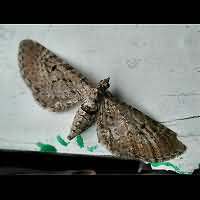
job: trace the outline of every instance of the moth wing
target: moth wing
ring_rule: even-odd
[[[149,162],[161,162],[167,160],[172,159],[181,154],[186,150],[186,146],[182,142],[177,139],[176,133],[166,127],[158,122],[152,119],[138,110],[130,106],[125,103],[120,102],[115,98],[108,92],[102,102],[97,116],[97,133],[99,142],[105,145],[110,152],[114,155],[126,159],[137,159]]]
[[[87,91],[90,87],[90,85],[86,77],[85,77],[71,66],[63,61],[62,59],[36,41],[26,39],[20,42],[18,52],[18,61],[21,75],[28,86],[31,90],[34,98],[43,107],[55,112],[59,112],[64,111],[81,101],[84,95],[87,94]]]

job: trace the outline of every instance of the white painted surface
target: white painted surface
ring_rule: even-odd
[[[200,160],[200,118],[187,119],[174,121],[175,119],[195,116],[200,114],[200,26],[173,25],[59,25],[0,25],[0,104],[1,108],[0,117],[0,148],[38,150],[38,148],[35,143],[40,142],[52,144],[61,152],[89,153],[86,148],[80,149],[75,140],[71,142],[67,148],[62,146],[57,142],[56,137],[59,134],[65,138],[68,134],[72,120],[77,108],[63,114],[59,114],[51,113],[41,108],[33,99],[30,91],[26,86],[20,76],[17,61],[17,57],[18,45],[20,41],[27,38],[32,39],[37,41],[64,58],[71,64],[95,81],[111,76],[111,91],[120,95],[128,103],[136,107],[150,116],[159,121],[173,121],[164,124],[179,134],[179,139],[183,141],[188,148],[187,152],[180,158],[169,161],[178,165],[185,171],[190,171],[197,167]],[[95,125],[82,135],[86,146],[96,145],[97,141]],[[104,148],[99,145],[94,154],[109,154]]]

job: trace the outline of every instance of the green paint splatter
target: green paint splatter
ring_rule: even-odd
[[[76,137],[76,141],[80,148],[83,148],[84,147],[84,143],[83,139],[81,135],[79,135]]]
[[[87,149],[88,151],[93,152],[97,149],[97,145],[93,146],[91,146],[89,147],[88,145]]]
[[[65,140],[61,138],[62,137],[58,135],[57,137],[56,137],[58,142],[62,145],[66,147],[66,145],[67,147],[70,142],[66,142]]]
[[[159,162],[157,163],[152,163],[150,164],[154,167],[158,167],[164,165],[162,166],[172,167],[175,171],[179,173],[183,173],[180,169],[180,168],[176,166],[169,162]]]
[[[57,150],[54,146],[47,144],[39,143],[35,144],[39,147],[41,152],[57,152]]]

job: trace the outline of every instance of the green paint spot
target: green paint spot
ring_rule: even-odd
[[[83,139],[81,135],[79,135],[76,137],[76,141],[80,148],[83,148],[84,147],[84,143]]]
[[[47,144],[39,143],[35,144],[39,147],[41,152],[57,152],[57,150],[54,146]]]
[[[172,167],[177,173],[184,174],[188,174],[188,175],[193,173],[191,172],[186,172],[180,171],[182,170],[178,167],[169,162],[159,162],[161,163],[157,162],[159,163],[152,163],[150,164],[154,167],[158,167],[162,165],[169,167]]]
[[[66,145],[67,147],[70,142],[66,142],[65,140],[61,138],[62,137],[58,135],[57,137],[56,137],[58,142],[62,145],[66,147]]]
[[[93,146],[87,147],[87,150],[91,152],[93,152],[97,149],[97,145]]]
[[[154,167],[158,167],[163,165],[164,166],[171,167],[177,172],[182,173],[179,167],[176,166],[169,162],[159,162],[157,163],[152,163],[150,164]]]

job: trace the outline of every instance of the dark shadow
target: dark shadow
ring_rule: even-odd
[[[123,102],[124,102],[129,105],[130,105],[135,108],[141,112],[145,114],[153,119],[154,119],[154,118],[150,112],[149,114],[149,111],[142,107],[138,106],[138,104],[135,100],[135,103],[132,99],[128,99],[123,96],[117,88],[116,88],[112,90],[112,94],[118,99]],[[127,99],[127,101],[124,100]]]

